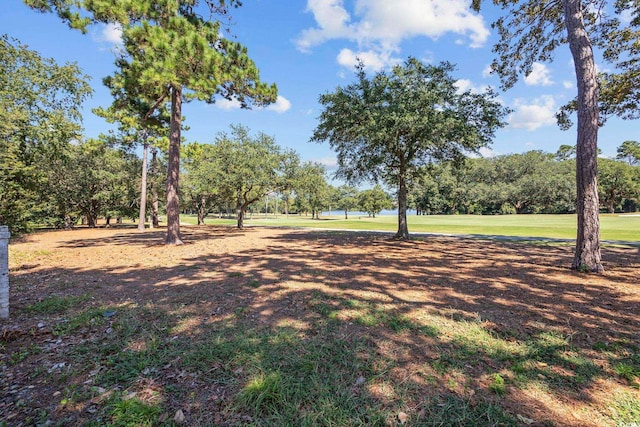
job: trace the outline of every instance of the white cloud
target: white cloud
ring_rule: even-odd
[[[266,108],[267,110],[274,111],[278,113],[283,113],[287,111],[291,108],[291,102],[284,97],[279,95],[278,95],[275,103],[270,105]]]
[[[436,39],[447,33],[453,33],[464,37],[471,47],[480,47],[485,43],[489,35],[489,31],[481,15],[471,12],[467,0],[398,0],[394,1],[384,0],[356,0],[352,11],[348,11],[343,0],[307,0],[307,10],[313,14],[317,26],[303,31],[295,42],[299,50],[306,51],[329,40],[343,39],[357,43],[361,53],[369,53],[382,63],[384,59],[389,60],[385,65],[393,64],[391,54],[398,51],[400,43],[404,40],[415,37],[427,37]],[[343,57],[342,62],[350,62]]]
[[[562,82],[564,89],[573,89],[575,86],[573,82],[571,81],[566,80]]]
[[[549,86],[553,84],[550,75],[551,73],[549,69],[546,65],[541,63],[537,62],[533,63],[531,73],[524,78],[525,84],[532,86]]]
[[[327,157],[316,160],[315,161],[321,164],[327,168],[329,170],[334,170],[338,168],[338,162],[336,157]]]
[[[532,131],[544,126],[554,125],[556,122],[555,113],[557,109],[553,96],[545,95],[528,103],[521,99],[515,100],[514,112],[508,117],[509,127],[513,129],[523,129]]]
[[[96,35],[95,33],[93,37],[96,41],[109,43],[115,45],[122,45],[122,28],[120,25],[111,23],[101,25],[101,29]]]
[[[482,76],[485,78],[488,78],[492,76],[493,70],[493,68],[490,63],[489,65],[488,65],[484,68],[482,72]]]
[[[240,109],[241,107],[241,103],[236,99],[229,100],[224,98],[223,98],[216,100],[216,101],[214,105],[223,110],[227,110]]]
[[[366,51],[354,52],[351,50],[346,48],[341,50],[337,57],[337,62],[344,67],[353,69],[358,62],[358,60],[362,61],[367,69],[375,72],[379,71],[388,66],[397,64],[403,61],[399,58],[395,58],[392,56],[393,52],[377,52],[373,50]]]
[[[467,91],[476,94],[484,93],[489,87],[485,85],[478,86],[474,84],[471,80],[465,79],[459,79],[453,84],[456,86],[458,95]]]
[[[343,6],[343,0],[308,0],[307,5],[307,10],[313,14],[318,27],[304,30],[296,42],[299,49],[303,51],[307,51],[312,47],[331,39],[349,37],[351,30],[348,25],[350,18],[348,13]]]
[[[259,109],[266,109],[264,110],[274,111],[278,113],[283,113],[287,111],[291,108],[291,102],[283,96],[278,95],[275,103],[269,105],[269,106]],[[223,98],[218,98],[214,104],[217,108],[228,111],[242,108],[241,102],[234,98],[230,100]]]
[[[465,79],[459,79],[454,83],[454,87],[455,85],[458,93],[462,93],[472,88],[473,88],[473,84],[471,80]]]
[[[484,158],[488,158],[495,157],[499,155],[499,153],[488,147],[481,147],[479,151],[480,156]]]
[[[470,158],[490,158],[495,157],[501,155],[501,154],[488,147],[482,147],[477,151],[479,152],[469,152],[465,154]]]

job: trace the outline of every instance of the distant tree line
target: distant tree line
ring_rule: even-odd
[[[421,214],[506,214],[547,213],[575,213],[576,190],[575,185],[575,160],[569,146],[562,146],[555,154],[536,151],[485,158],[467,159],[463,167],[455,168],[448,163],[435,164],[417,181],[411,194],[411,205]],[[599,197],[602,210],[606,212],[628,212],[637,211],[640,205],[640,157],[630,156],[623,144],[618,151],[618,159],[598,158],[598,171]],[[640,147],[639,142],[627,141],[626,145]]]

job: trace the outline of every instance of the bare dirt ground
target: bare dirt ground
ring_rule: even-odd
[[[506,394],[495,399],[512,414],[523,414],[522,424],[572,426],[613,425],[608,398],[622,392],[638,397],[638,388],[614,372],[614,356],[593,349],[619,342],[632,351],[640,346],[640,249],[636,247],[604,247],[603,254],[606,272],[598,276],[571,271],[572,246],[560,244],[504,242],[450,238],[422,238],[404,242],[391,240],[388,235],[263,228],[239,229],[208,227],[183,227],[184,246],[163,246],[164,230],[102,229],[42,232],[13,240],[10,246],[11,319],[0,322],[1,341],[0,420],[9,420],[7,425],[26,423],[25,415],[41,407],[54,417],[61,410],[60,391],[65,385],[50,379],[36,379],[30,374],[39,369],[53,371],[60,366],[63,347],[89,338],[78,332],[55,348],[51,316],[40,316],[29,308],[46,298],[89,295],[81,305],[119,306],[152,305],[173,313],[182,313],[185,323],[180,326],[186,335],[190,328],[215,325],[213,317],[245,310],[245,320],[270,327],[285,323],[297,327],[301,334],[311,334],[317,313],[309,311],[308,300],[322,296],[330,305],[335,297],[368,302],[412,318],[437,315],[447,319],[476,322],[496,337],[513,342],[551,331],[565,337],[568,346],[598,364],[599,373],[565,389],[507,385]],[[446,331],[441,331],[441,343],[383,329],[374,332],[386,345],[404,348],[391,375],[413,376],[412,369],[438,358],[438,349],[447,345]],[[488,365],[508,378],[509,366],[485,356],[479,366],[463,366],[466,378],[461,384],[441,373],[423,394],[452,393],[471,397],[486,388]],[[344,311],[346,333],[361,333],[363,324],[351,321]],[[553,367],[561,378],[577,375],[570,365]],[[380,384],[371,384],[370,393],[387,405]],[[46,350],[22,357],[15,356],[31,346]],[[87,378],[66,378],[80,384]]]

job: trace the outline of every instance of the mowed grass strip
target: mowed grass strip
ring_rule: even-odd
[[[433,233],[475,235],[575,239],[577,219],[576,215],[554,215],[541,214],[537,215],[436,215],[424,216],[408,215],[409,233]],[[303,215],[280,215],[276,217],[271,213],[267,218],[263,214],[247,217],[245,225],[264,226],[301,227],[358,230],[376,230],[393,232],[397,230],[397,217],[393,215],[384,215],[373,217],[352,214],[346,221],[343,216],[323,216],[317,221]],[[640,215],[605,214],[600,216],[601,236],[603,240],[634,242],[640,242]],[[234,225],[235,221],[227,219],[205,218],[205,224]],[[196,217],[183,214],[181,221],[188,224],[197,224]]]

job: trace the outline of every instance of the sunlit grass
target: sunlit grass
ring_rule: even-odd
[[[397,425],[398,414],[403,414],[415,425],[487,425],[518,426],[518,415],[502,406],[501,399],[508,399],[512,390],[536,387],[550,394],[577,393],[586,384],[618,374],[623,360],[629,367],[628,354],[636,347],[617,343],[618,357],[607,347],[597,351],[611,355],[608,369],[595,363],[592,351],[574,347],[569,336],[548,329],[521,335],[494,332],[480,317],[464,317],[445,312],[417,310],[408,315],[397,314],[401,307],[346,295],[329,297],[318,293],[308,301],[312,333],[305,333],[295,328],[255,324],[250,307],[244,314],[209,322],[202,330],[186,335],[179,326],[189,315],[169,312],[150,305],[112,308],[107,334],[103,322],[83,322],[84,333],[105,334],[105,339],[84,341],[68,349],[65,359],[73,362],[61,372],[40,373],[38,378],[53,384],[65,384],[75,378],[91,378],[86,388],[65,391],[61,397],[66,402],[93,404],[98,417],[114,425],[165,425],[162,421],[192,400],[197,403],[200,392],[211,402],[209,406],[190,405],[187,423],[201,419],[213,422],[212,412],[233,424],[269,425]],[[609,419],[628,423],[637,420],[638,406],[631,394],[612,396]],[[150,384],[155,384],[162,396],[154,394],[151,400],[138,400],[136,395]],[[96,400],[93,384],[104,390],[117,390],[111,399]],[[413,351],[426,352],[434,357],[414,361],[406,358]],[[89,309],[76,313],[77,318],[95,318],[96,310]],[[40,354],[35,351],[15,357],[14,365]],[[397,375],[407,362],[415,376]],[[78,330],[70,327],[65,338],[71,340]],[[472,399],[465,395],[471,389],[474,393]]]
[[[474,215],[442,215],[424,216],[408,215],[409,231],[415,233],[431,233],[504,236],[576,239],[576,215],[494,215],[490,216]],[[244,224],[252,226],[274,226],[361,230],[376,230],[392,232],[397,230],[397,217],[393,215],[385,215],[374,217],[351,215],[347,221],[341,216],[321,216],[321,220],[312,220],[310,216],[298,215],[270,215],[266,217],[262,214],[247,218]],[[607,214],[600,216],[601,238],[606,240],[636,242],[640,241],[640,216],[628,215]],[[236,221],[228,219],[206,218],[205,224],[234,225]],[[192,216],[182,215],[181,222],[195,225],[198,221]]]

